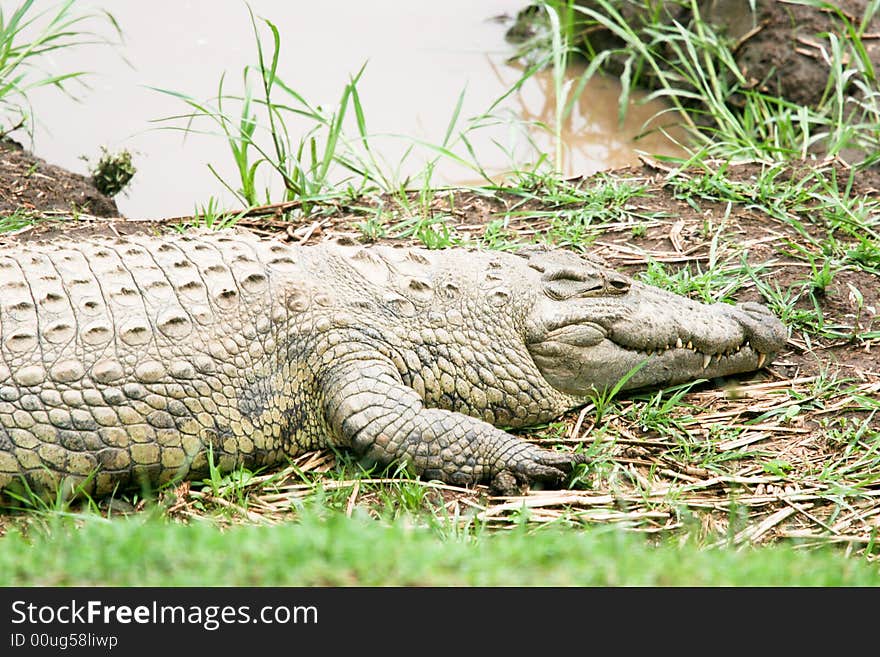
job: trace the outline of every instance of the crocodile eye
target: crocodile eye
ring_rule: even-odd
[[[630,287],[629,280],[613,271],[601,271],[584,268],[560,268],[547,273],[543,277],[545,294],[552,299],[560,301],[576,297],[589,297],[605,295],[616,295],[625,293]]]
[[[551,298],[558,301],[581,296],[590,296],[602,291],[604,284],[603,277],[596,272],[587,270],[578,270],[566,268],[561,268],[548,273],[543,276],[545,294]]]
[[[550,298],[557,301],[562,301],[569,297],[569,295],[565,294],[565,291],[560,289],[558,285],[549,284],[544,286],[544,293]]]

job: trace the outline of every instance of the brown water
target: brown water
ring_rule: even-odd
[[[228,91],[237,90],[243,66],[255,60],[255,45],[245,4],[229,0],[154,0],[150,2],[79,0],[78,6],[110,9],[122,29],[125,41],[118,53],[105,47],[88,47],[59,54],[54,68],[94,71],[78,103],[51,90],[39,90],[30,97],[40,122],[35,132],[34,152],[51,162],[85,174],[88,166],[79,156],[98,157],[100,146],[133,150],[138,171],[131,187],[116,199],[122,214],[132,218],[187,215],[213,195],[229,206],[238,205],[205,166],[211,162],[226,179],[237,185],[233,161],[222,138],[154,129],[153,120],[184,112],[182,102],[148,87],[176,90],[203,100],[214,95],[220,74],[226,70]],[[370,133],[404,135],[433,143],[441,143],[462,88],[466,88],[461,119],[482,114],[522,73],[505,61],[513,54],[503,35],[510,23],[497,17],[513,17],[526,0],[432,0],[338,0],[332,3],[301,0],[249,0],[255,14],[274,21],[283,36],[279,76],[311,102],[333,108],[350,76],[368,62],[359,86]],[[622,126],[617,119],[618,86],[613,80],[593,79],[563,127],[562,171],[568,175],[583,175],[637,163],[636,150],[654,154],[680,154],[680,148],[659,132],[634,142],[650,117],[663,108],[659,103],[633,104]],[[537,159],[531,140],[553,158],[555,144],[548,130],[532,125],[526,133],[512,119],[468,134],[480,164],[494,176]],[[497,114],[552,125],[555,109],[550,73],[529,79],[520,92],[508,99]],[[433,152],[417,148],[401,162],[410,140],[378,136],[370,142],[401,181],[421,170]],[[433,184],[474,182],[475,172],[450,160],[440,160],[432,177]],[[37,0],[37,5],[52,6],[55,1]],[[307,127],[290,124],[293,133]]]

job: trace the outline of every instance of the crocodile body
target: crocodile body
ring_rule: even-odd
[[[462,249],[440,251],[357,244],[347,239],[300,247],[230,231],[210,234],[55,240],[0,248],[0,488],[26,484],[37,491],[76,485],[97,496],[130,486],[156,487],[172,480],[205,475],[210,455],[222,470],[273,465],[303,451],[330,445],[349,449],[380,462],[404,461],[421,476],[462,484],[488,481],[501,492],[538,479],[557,483],[581,456],[569,452],[545,450],[501,430],[545,422],[584,402],[591,391],[610,387],[635,366],[641,366],[626,387],[658,385],[757,369],[785,342],[784,327],[760,305],[705,305],[634,282],[592,260],[564,251],[531,250],[518,255]]]

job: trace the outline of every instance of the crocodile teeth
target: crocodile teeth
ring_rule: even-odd
[[[704,354],[703,357],[702,368],[705,369],[709,366],[712,357],[708,354]]]
[[[692,341],[688,341],[687,345],[687,349],[693,350],[693,345]]]
[[[764,353],[759,353],[758,357],[757,366],[759,368],[763,367],[764,364],[766,360],[766,354]]]
[[[677,338],[676,343],[676,348],[680,349],[683,348],[683,343],[681,339],[682,338]]]
[[[717,354],[716,354],[714,358],[716,363],[720,362],[721,360],[725,355],[721,353]]]

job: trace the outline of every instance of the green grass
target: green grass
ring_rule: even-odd
[[[357,197],[367,191],[379,189],[389,193],[398,190],[410,181],[399,181],[399,169],[416,144],[420,144],[436,153],[434,160],[427,162],[424,169],[425,189],[430,191],[430,177],[437,157],[451,157],[475,170],[480,169],[449,150],[464,95],[459,97],[444,141],[438,145],[410,140],[410,148],[396,167],[384,160],[370,144],[378,136],[370,133],[357,86],[365,72],[366,64],[345,84],[336,105],[328,108],[311,103],[304,95],[284,82],[277,71],[282,52],[282,38],[277,26],[266,18],[257,18],[248,6],[256,50],[256,61],[242,69],[240,90],[229,92],[225,72],[220,77],[215,96],[207,100],[197,99],[183,92],[167,89],[155,89],[179,99],[189,108],[186,113],[156,120],[165,129],[193,132],[198,131],[221,136],[227,143],[238,174],[238,181],[225,180],[211,163],[207,166],[220,182],[246,207],[281,201],[302,201],[302,211],[307,213],[313,204],[328,196]],[[304,122],[305,128],[293,127],[295,121]]]
[[[451,106],[447,127],[440,141],[429,141],[404,134],[371,132],[357,86],[366,73],[366,63],[347,81],[335,105],[319,106],[279,77],[278,64],[283,58],[283,38],[277,26],[268,18],[256,17],[248,7],[256,49],[255,61],[242,69],[240,85],[231,90],[225,73],[220,74],[217,91],[211,99],[198,99],[182,91],[155,87],[156,91],[178,98],[188,111],[154,121],[163,129],[211,134],[225,140],[237,173],[237,180],[224,179],[212,162],[207,165],[220,183],[246,207],[299,200],[304,214],[327,198],[355,197],[374,192],[396,195],[407,206],[406,192],[416,188],[429,197],[434,191],[432,177],[440,159],[451,160],[491,186],[492,178],[479,162],[486,155],[476,153],[471,142],[473,132],[500,124],[523,130],[523,122],[511,119],[502,111],[503,103],[545,65],[552,65],[556,92],[555,122],[546,128],[554,135],[555,156],[536,151],[532,162],[519,162],[499,143],[494,144],[508,157],[512,177],[558,172],[562,162],[561,128],[603,57],[589,67],[570,89],[563,78],[571,51],[555,12],[548,12],[555,36],[549,53],[529,66],[520,78],[482,111],[471,117],[462,117],[466,87]],[[398,162],[388,162],[381,154],[381,141],[403,141],[407,148]],[[422,166],[402,178],[406,161],[420,157]]]
[[[8,214],[0,216],[0,233],[16,231],[33,225],[41,220],[41,217],[33,213],[20,209]]]
[[[80,12],[74,0],[65,0],[45,9],[33,0],[24,0],[11,10],[0,7],[0,112],[9,124],[0,135],[20,127],[32,134],[34,110],[28,99],[29,92],[39,87],[52,86],[70,95],[72,83],[82,83],[87,71],[69,70],[58,73],[50,73],[44,68],[50,58],[64,59],[63,50],[90,44],[111,44],[111,39],[99,31],[99,26],[109,24],[119,37],[119,29],[111,14],[105,11]]]
[[[366,125],[357,89],[363,68],[345,85],[338,104],[329,111],[312,104],[278,75],[278,64],[281,53],[281,35],[276,25],[264,18],[257,19],[248,6],[256,50],[256,63],[243,68],[241,91],[234,93],[227,92],[226,73],[221,74],[214,98],[203,101],[182,92],[166,89],[156,90],[180,99],[189,109],[188,113],[157,120],[168,129],[190,132],[199,131],[220,135],[225,139],[238,172],[239,182],[226,181],[210,163],[209,168],[219,181],[246,206],[255,206],[279,198],[284,201],[301,200],[308,202],[341,183],[337,180],[330,181],[331,168],[336,164],[354,173],[354,190],[361,190],[376,172],[366,167],[371,154],[365,138]],[[346,115],[356,113],[367,158],[358,161],[343,131]],[[309,127],[302,133],[288,128],[287,120],[304,119]],[[266,170],[270,179],[261,190],[259,174]],[[271,39],[271,45],[266,47],[266,31]],[[213,129],[201,126],[206,123],[215,125]]]
[[[58,521],[29,529],[27,538],[15,530],[0,540],[0,586],[86,585],[147,586],[241,586],[380,585],[455,586],[459,585],[586,586],[879,586],[880,572],[877,565],[846,557],[834,550],[801,552],[791,546],[745,550],[703,549],[668,542],[654,547],[643,538],[617,530],[564,531],[552,528],[534,531],[522,526],[503,533],[460,538],[439,537],[431,531],[400,520],[389,525],[318,510],[306,512],[297,524],[278,527],[238,526],[222,532],[207,522],[181,525],[145,517],[108,521],[93,517],[80,517],[77,527]]]

